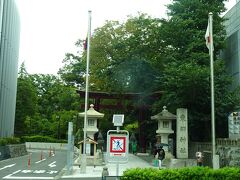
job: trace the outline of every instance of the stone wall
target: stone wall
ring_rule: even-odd
[[[10,158],[10,154],[7,152],[9,152],[7,146],[0,146],[0,161],[5,159]]]
[[[219,154],[220,158],[220,167],[229,166],[240,166],[240,139],[234,139],[236,140],[228,139],[217,139],[217,148],[216,153]]]
[[[25,144],[16,144],[12,145],[0,146],[0,160],[9,159],[7,158],[12,158],[20,156],[27,155],[27,152]]]
[[[216,139],[216,154],[219,155],[219,163],[220,167],[231,166],[240,166],[240,139],[229,139],[226,138],[222,139]],[[212,167],[212,144],[209,142],[193,142],[189,143],[189,158],[195,158],[195,154],[198,150],[199,151],[203,152],[204,158],[204,163],[203,161],[204,166],[208,166]]]

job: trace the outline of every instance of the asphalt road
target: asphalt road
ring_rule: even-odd
[[[67,152],[65,151],[55,151],[55,155],[51,150],[51,153],[47,150],[42,151],[38,150],[32,150],[28,155],[6,160],[0,161],[0,179],[10,179],[25,180],[29,179],[33,180],[36,179],[58,179],[60,178],[62,169],[66,166],[67,160]]]

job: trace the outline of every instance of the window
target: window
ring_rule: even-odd
[[[163,128],[169,128],[169,122],[167,121],[163,121]]]
[[[88,126],[94,126],[95,123],[93,122],[96,120],[92,119],[88,119]]]

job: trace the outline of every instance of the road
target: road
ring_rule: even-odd
[[[45,151],[37,150],[32,150],[28,155],[6,160],[0,161],[0,179],[8,179],[27,180],[32,179],[30,180],[39,179],[59,179],[57,178],[61,176],[61,170],[66,166],[67,158],[67,152],[65,151],[57,151],[43,150]]]

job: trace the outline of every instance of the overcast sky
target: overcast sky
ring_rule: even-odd
[[[155,17],[166,17],[166,6],[164,5],[171,3],[171,0],[100,0],[23,0],[16,0],[19,11],[21,23],[20,48],[19,59],[19,66],[24,60],[28,73],[57,74],[58,69],[62,66],[62,60],[64,59],[65,53],[78,51],[74,44],[79,37],[83,39],[87,36],[88,18],[88,10],[92,10],[92,30],[103,25],[106,20],[116,20],[123,21],[127,19],[127,15],[135,15],[139,12],[143,12]],[[228,9],[234,5],[235,0],[230,0],[227,4]]]

